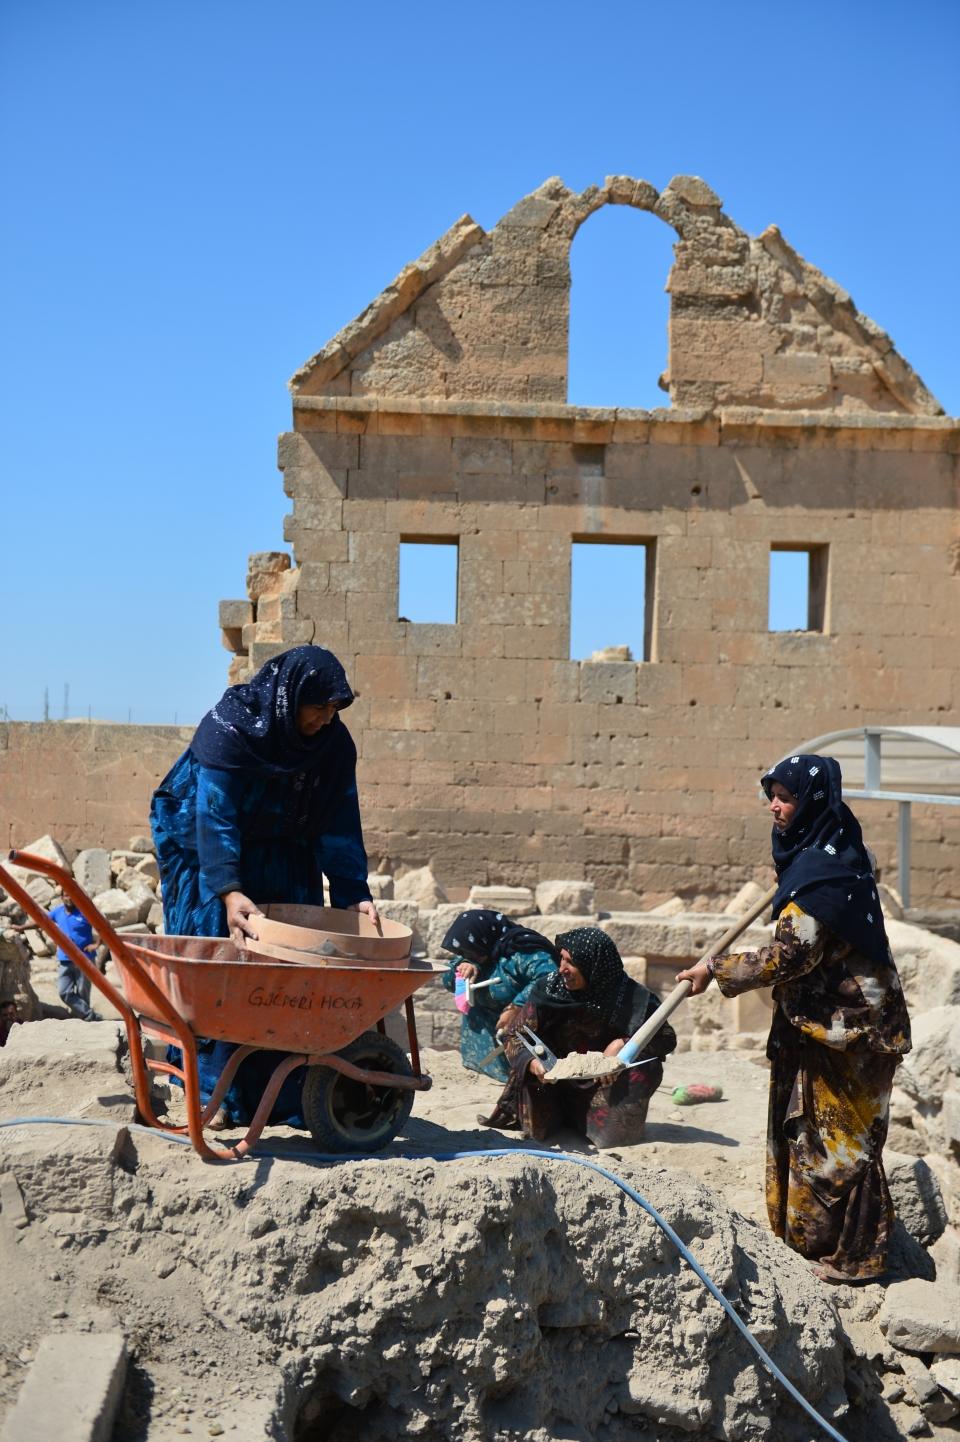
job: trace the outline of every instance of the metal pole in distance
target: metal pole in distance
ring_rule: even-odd
[[[865,734],[865,757],[864,761],[865,779],[864,790],[869,791],[879,791],[881,783],[881,738],[879,732],[867,730]]]
[[[911,836],[911,802],[902,800],[898,805],[898,887],[903,905],[905,909],[910,905]]]

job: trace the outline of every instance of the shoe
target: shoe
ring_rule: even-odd
[[[91,1010],[88,1015],[83,1019],[88,1022],[99,1022],[104,1020],[101,1014]]]
[[[221,1131],[227,1129],[231,1124],[228,1114],[225,1108],[221,1106],[207,1124],[208,1129],[215,1131]]]
[[[476,1114],[476,1121],[482,1126],[504,1130],[520,1130],[520,1125],[516,1118],[498,1108],[487,1118],[482,1114]]]

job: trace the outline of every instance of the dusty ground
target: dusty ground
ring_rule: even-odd
[[[5,1165],[17,1176],[32,1220],[16,1231],[0,1213],[5,1305],[0,1314],[0,1418],[15,1396],[40,1338],[51,1330],[124,1330],[135,1358],[115,1442],[174,1442],[182,1436],[227,1436],[234,1442],[378,1442],[513,1439],[517,1442],[672,1442],[682,1436],[805,1441],[814,1430],[751,1360],[720,1310],[652,1226],[610,1183],[577,1167],[518,1157],[483,1160],[491,1147],[516,1152],[520,1138],[477,1126],[499,1092],[496,1084],[462,1070],[457,1053],[425,1053],[435,1088],[419,1097],[403,1135],[375,1162],[316,1165],[309,1138],[284,1128],[268,1132],[263,1154],[238,1166],[206,1167],[192,1152],[135,1128],[121,1036],[115,1026],[49,1022],[25,1028],[0,1065],[0,1115],[82,1115],[113,1123],[106,1127],[18,1127],[1,1131]],[[668,1216],[777,1360],[853,1442],[891,1442],[900,1436],[953,1437],[956,1428],[929,1424],[881,1376],[888,1349],[875,1321],[883,1289],[828,1289],[768,1234],[761,1191],[767,1069],[747,1054],[688,1052],[670,1058],[643,1145],[597,1154],[573,1136],[558,1136],[555,1148],[590,1156],[624,1176]],[[695,1080],[722,1084],[724,1100],[680,1109],[669,1098],[674,1085]],[[431,1152],[477,1152],[477,1162],[436,1163]]]

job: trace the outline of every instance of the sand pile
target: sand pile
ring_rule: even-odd
[[[12,1296],[0,1326],[3,1403],[15,1396],[20,1365],[43,1333],[58,1326],[122,1327],[130,1338],[138,1363],[126,1402],[123,1437],[161,1439],[221,1426],[228,1437],[400,1439],[605,1437],[676,1436],[802,1438],[810,1429],[766,1375],[656,1226],[611,1184],[570,1164],[524,1156],[442,1163],[420,1158],[319,1165],[291,1156],[220,1168],[204,1166],[192,1153],[119,1124],[108,1128],[15,1128],[4,1132],[5,1165],[16,1175],[30,1220],[13,1241]],[[620,1162],[617,1168],[661,1209],[765,1344],[809,1395],[831,1414],[845,1407],[843,1333],[834,1307],[800,1262],[706,1188],[662,1170]]]

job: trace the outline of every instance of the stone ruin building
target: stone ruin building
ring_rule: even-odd
[[[292,378],[293,430],[280,438],[279,463],[292,507],[283,531],[294,552],[252,556],[248,600],[222,602],[220,618],[236,681],[279,650],[303,641],[327,645],[344,659],[359,694],[349,719],[359,747],[368,850],[391,865],[432,862],[447,883],[588,875],[611,901],[735,888],[765,856],[766,820],[755,798],[758,773],[800,740],[849,725],[944,722],[960,702],[960,540],[957,529],[958,429],[879,326],[859,312],[848,294],[797,254],[774,225],[752,238],[724,213],[719,197],[699,178],[676,176],[661,193],[645,181],[616,176],[577,195],[555,178],[518,202],[489,233],[465,215]],[[649,411],[566,405],[571,243],[581,223],[607,203],[649,210],[677,232],[670,278],[668,409]],[[645,656],[638,660],[569,660],[571,541],[646,546]],[[414,624],[398,616],[398,553],[402,541],[455,544],[459,566],[455,624]],[[767,589],[771,548],[810,552],[809,629],[768,632]],[[913,850],[917,893],[941,895],[960,853],[955,822],[929,811]],[[893,831],[875,807],[869,817],[881,841]]]
[[[760,770],[805,740],[849,726],[945,724],[956,717],[960,695],[960,533],[957,507],[959,422],[947,416],[882,330],[770,227],[755,239],[735,225],[702,179],[676,176],[661,194],[646,182],[617,176],[578,195],[554,178],[520,201],[488,234],[466,215],[293,377],[293,430],[280,439],[280,464],[292,508],[284,529],[294,555],[267,551],[251,557],[247,599],[221,603],[221,625],[237,680],[276,651],[304,640],[327,644],[343,658],[359,694],[349,719],[360,750],[364,821],[372,869],[432,865],[446,887],[569,876],[595,882],[600,906],[628,908],[673,896],[732,895],[746,879],[766,880],[768,826],[755,789]],[[675,230],[665,408],[651,411],[566,405],[571,243],[581,223],[606,203],[647,209]],[[49,831],[68,846],[112,845],[144,827],[150,791],[192,734],[188,727],[0,725],[0,782],[7,844]],[[570,660],[572,543],[640,544],[645,554],[645,646],[636,659]],[[456,623],[426,625],[400,618],[397,555],[403,541],[457,549]],[[915,807],[912,861],[914,902],[948,906],[960,900],[960,811]],[[769,632],[767,609],[771,551],[805,551],[810,582],[808,629]],[[870,840],[893,877],[894,809],[871,803],[864,812]],[[621,640],[614,595],[610,641]]]

